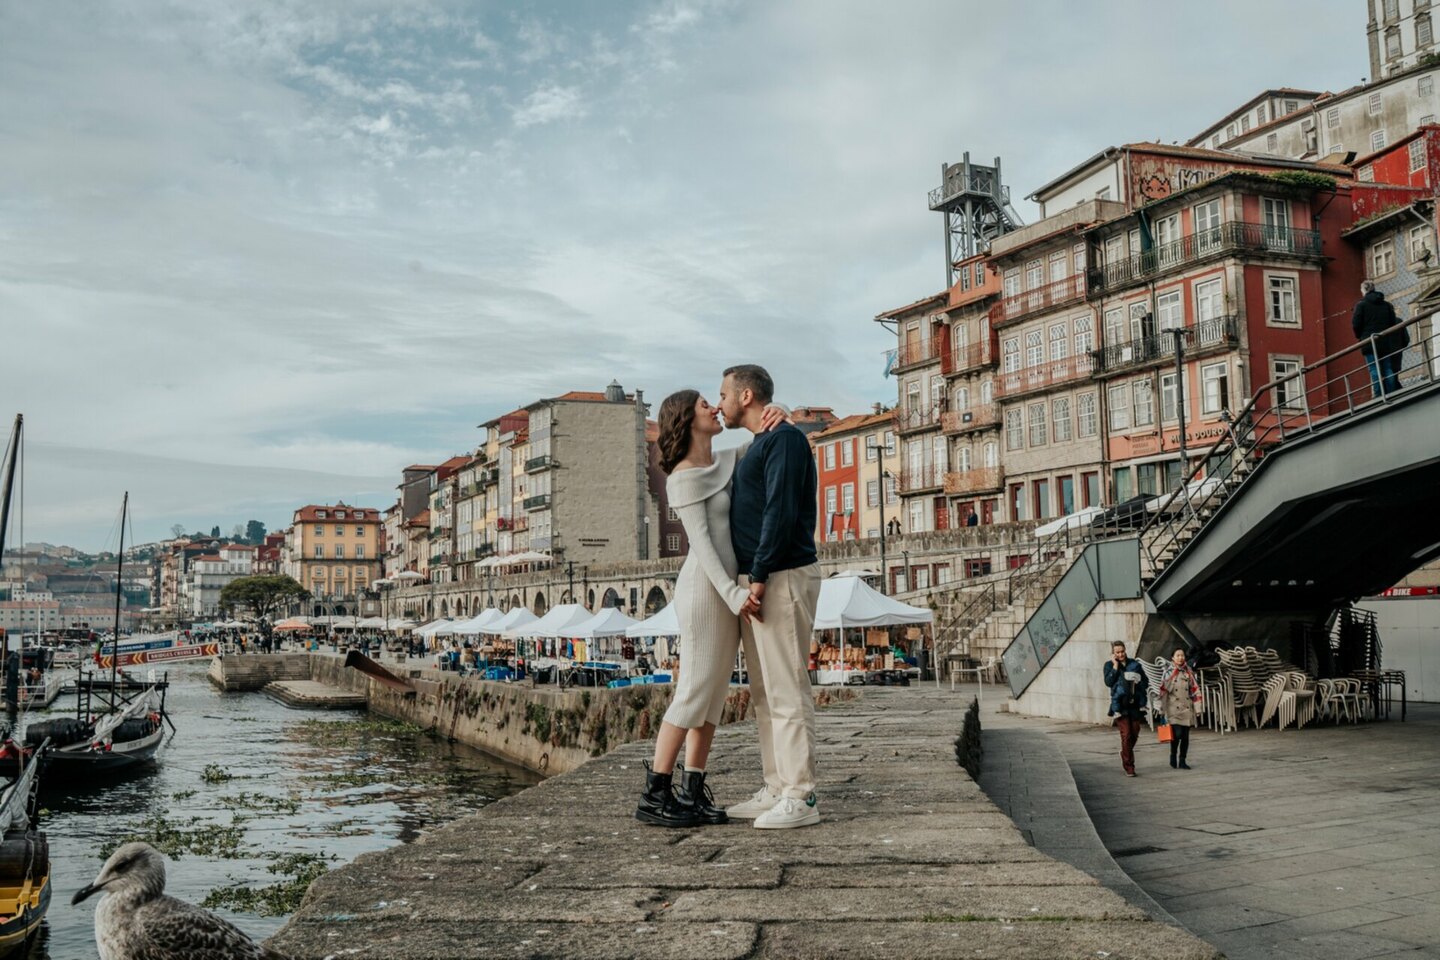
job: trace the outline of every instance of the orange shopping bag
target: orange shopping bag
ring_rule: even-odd
[[[1167,722],[1156,726],[1157,739],[1161,743],[1168,743],[1173,741],[1174,736],[1172,727]]]

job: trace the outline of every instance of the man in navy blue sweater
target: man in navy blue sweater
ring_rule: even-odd
[[[742,642],[756,717],[765,783],[751,799],[726,810],[731,818],[754,819],[756,828],[781,829],[813,825],[820,820],[815,794],[815,717],[808,670],[810,644],[821,580],[813,534],[817,519],[817,474],[809,442],[801,431],[788,422],[763,433],[764,408],[773,400],[774,384],[767,372],[757,365],[741,365],[726,370],[720,391],[720,409],[729,428],[745,427],[756,437],[736,469],[731,495],[730,529],[742,583],[751,593],[742,610]]]

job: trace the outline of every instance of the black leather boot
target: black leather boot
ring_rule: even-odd
[[[650,768],[650,764],[646,761],[646,787],[635,813],[636,819],[642,822],[665,827],[694,827],[697,823],[695,812],[679,803],[672,789],[673,773],[655,773]]]
[[[716,806],[713,799],[713,795],[705,781],[706,773],[688,771],[683,771],[677,794],[677,801],[685,808],[693,812],[699,825],[719,825],[728,823],[729,819],[724,809]]]

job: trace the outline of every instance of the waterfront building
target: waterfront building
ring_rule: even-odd
[[[955,526],[964,526],[973,512],[977,525],[988,525],[1005,519],[1000,497],[1005,486],[1001,454],[1001,413],[995,390],[999,355],[996,336],[988,311],[1002,289],[999,275],[989,267],[985,254],[976,254],[955,264],[955,282],[948,292],[948,340],[940,354],[941,372],[946,379],[946,403],[941,413],[941,429],[948,442],[948,470],[942,479],[950,517]]]
[[[1371,80],[1395,75],[1417,65],[1437,60],[1435,29],[1430,0],[1365,0],[1368,12],[1367,33]]]
[[[286,572],[310,591],[315,609],[321,615],[333,613],[338,615],[357,612],[371,582],[378,577],[381,569],[382,521],[379,511],[373,508],[351,506],[342,502],[331,505],[306,505],[293,512],[293,539],[286,562]]]
[[[947,441],[941,431],[941,415],[945,409],[946,379],[941,369],[941,357],[948,347],[947,290],[879,314],[875,320],[894,325],[900,344],[890,371],[898,380],[899,398],[894,410],[895,430],[900,451],[898,488],[902,503],[902,527],[907,534],[947,529],[951,526],[947,502],[943,494],[944,478],[949,469]]]
[[[196,557],[189,565],[186,616],[192,620],[203,620],[216,618],[222,614],[220,596],[225,586],[239,578],[255,573],[255,547],[231,544],[222,547],[219,551]]]
[[[660,453],[658,445],[659,426],[654,420],[646,420],[647,465],[647,479],[649,491],[655,499],[658,528],[657,543],[657,555],[662,558],[687,556],[689,544],[688,536],[675,510],[668,505],[667,476],[660,467]]]
[[[469,455],[458,455],[445,460],[428,473],[429,548],[429,562],[430,578],[437,582],[450,582],[456,579],[459,560],[458,540],[459,536],[458,519],[460,472],[473,458]]]
[[[883,529],[892,536],[900,533],[902,509],[897,489],[901,462],[893,411],[877,411],[838,419],[822,430],[809,435],[817,466],[817,543],[879,538]]]

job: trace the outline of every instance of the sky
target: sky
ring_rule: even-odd
[[[829,406],[844,416],[896,398],[882,361],[893,340],[874,315],[944,289],[943,219],[925,204],[944,162],[999,157],[1023,220],[1037,211],[1020,197],[1109,144],[1183,140],[1268,86],[1340,90],[1368,73],[1364,0],[1026,2],[787,0],[655,0],[591,3],[329,0],[49,0],[0,2],[0,419],[26,414],[24,540],[112,549],[121,493],[129,490],[137,540],[259,519],[276,530],[305,502],[389,505],[402,466],[474,450],[482,422],[541,397],[618,382],[655,403],[684,386],[714,395],[724,365],[760,361],[772,371],[782,403]]]

